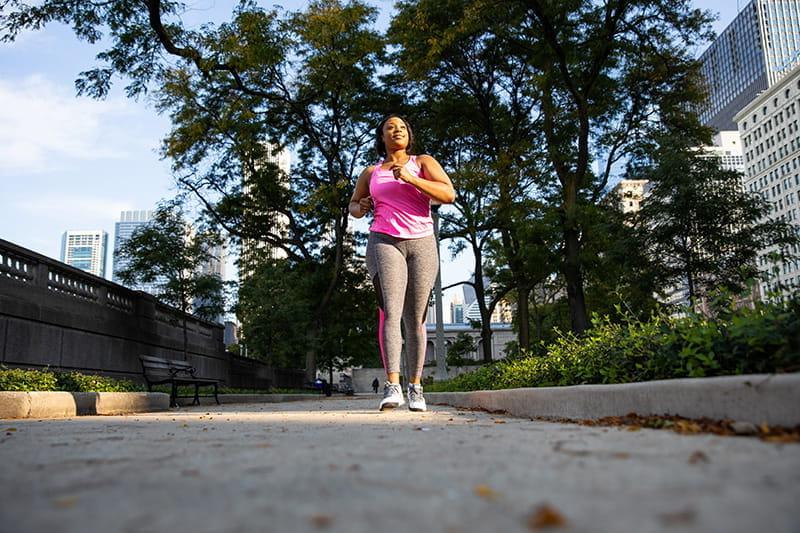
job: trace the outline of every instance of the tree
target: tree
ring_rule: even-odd
[[[561,269],[565,279],[573,332],[580,333],[589,326],[584,291],[584,266],[581,253],[586,232],[586,209],[600,199],[610,176],[613,164],[636,149],[638,140],[660,121],[692,114],[689,107],[702,99],[696,62],[691,56],[692,46],[710,37],[709,14],[690,8],[689,0],[604,0],[596,2],[558,2],[550,0],[520,0],[526,15],[526,23],[520,26],[519,46],[526,49],[527,59],[540,73],[531,89],[541,96],[541,112],[548,162],[557,180],[556,185],[560,193],[559,211],[564,251]],[[606,160],[597,176],[591,170],[592,161]]]
[[[455,209],[443,212],[443,237],[458,239],[452,248],[456,253],[467,244],[475,256],[474,285],[481,314],[484,359],[490,361],[492,356],[490,318],[493,308],[510,290],[526,293],[531,285],[521,256],[527,244],[520,239],[517,222],[528,217],[527,201],[531,194],[536,176],[537,127],[534,112],[536,100],[527,88],[533,69],[520,58],[508,36],[509,21],[492,16],[478,19],[468,16],[475,3],[469,0],[410,0],[401,3],[388,35],[398,47],[396,57],[401,68],[406,90],[419,98],[418,113],[424,117],[429,143],[452,170],[457,194]],[[500,242],[510,276],[502,283],[494,279],[491,288],[483,285],[484,258],[492,242]],[[527,317],[527,305],[522,305],[518,311]],[[527,337],[527,327],[522,327],[520,336]]]
[[[462,332],[457,335],[455,340],[447,347],[447,365],[452,366],[464,366],[474,361],[470,358],[465,356],[473,354],[477,348],[473,337],[466,333]]]
[[[187,316],[195,303],[195,313],[202,318],[211,319],[224,312],[224,281],[217,275],[202,272],[202,268],[215,258],[212,251],[222,243],[216,231],[202,230],[194,231],[186,221],[180,200],[173,200],[162,204],[157,208],[151,221],[136,230],[117,252],[117,257],[124,266],[117,274],[125,284],[149,283],[157,285],[159,300],[179,309],[182,314],[184,360],[188,358]]]
[[[208,219],[224,228],[235,239],[251,239],[281,250],[299,268],[326,282],[306,312],[311,318],[306,332],[306,377],[313,380],[319,335],[332,316],[330,306],[354,243],[348,233],[349,215],[347,208],[350,187],[371,148],[373,127],[388,101],[377,74],[383,64],[384,40],[373,28],[377,10],[358,1],[319,0],[311,2],[305,12],[287,13],[263,10],[253,1],[240,1],[231,21],[217,26],[208,24],[190,31],[179,20],[183,5],[173,1],[147,0],[135,3],[123,0],[73,2],[46,0],[32,7],[13,0],[0,17],[3,41],[12,41],[20,32],[56,21],[71,25],[79,38],[97,43],[106,31],[109,47],[97,55],[102,65],[81,74],[76,83],[79,93],[101,98],[107,95],[114,75],[128,78],[127,95],[136,98],[155,88],[160,112],[169,113],[174,126],[163,145],[163,155],[171,159],[179,187],[196,195],[205,205]],[[271,166],[263,164],[266,142],[297,147],[300,162],[286,179]],[[278,213],[285,224],[273,224]]]
[[[744,291],[749,281],[760,277],[756,259],[760,250],[776,245],[787,256],[791,246],[800,244],[800,237],[791,223],[770,218],[771,205],[758,194],[744,191],[740,174],[733,170],[721,169],[719,157],[709,155],[689,145],[692,139],[682,133],[660,138],[660,145],[655,152],[651,166],[638,170],[639,174],[652,182],[652,190],[645,200],[638,217],[639,230],[648,236],[645,249],[661,266],[666,284],[673,286],[686,284],[691,304],[695,305],[698,299],[719,288],[738,294]]]

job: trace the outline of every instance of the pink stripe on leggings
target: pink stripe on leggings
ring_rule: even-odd
[[[378,339],[381,359],[385,370],[388,374],[387,362],[385,353],[384,342],[385,317],[385,313],[383,309],[379,307],[378,310]]]

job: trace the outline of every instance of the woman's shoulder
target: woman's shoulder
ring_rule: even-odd
[[[433,162],[437,161],[431,156],[427,154],[420,154],[415,156],[415,159],[418,164],[424,164],[429,162]]]

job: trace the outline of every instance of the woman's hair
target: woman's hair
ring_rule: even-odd
[[[409,154],[412,151],[414,142],[414,135],[411,126],[406,118],[398,114],[393,113],[385,117],[376,128],[375,133],[376,133],[375,140],[375,149],[380,157],[386,157],[387,154],[385,144],[383,140],[383,135],[382,130],[387,121],[392,118],[397,118],[401,119],[407,128],[408,144],[406,150]]]

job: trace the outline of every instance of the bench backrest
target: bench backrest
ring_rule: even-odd
[[[193,374],[193,368],[191,364],[186,361],[176,360],[170,360],[153,356],[141,355],[139,356],[143,369],[146,378],[154,378],[163,379],[172,377],[177,369],[182,375]]]

